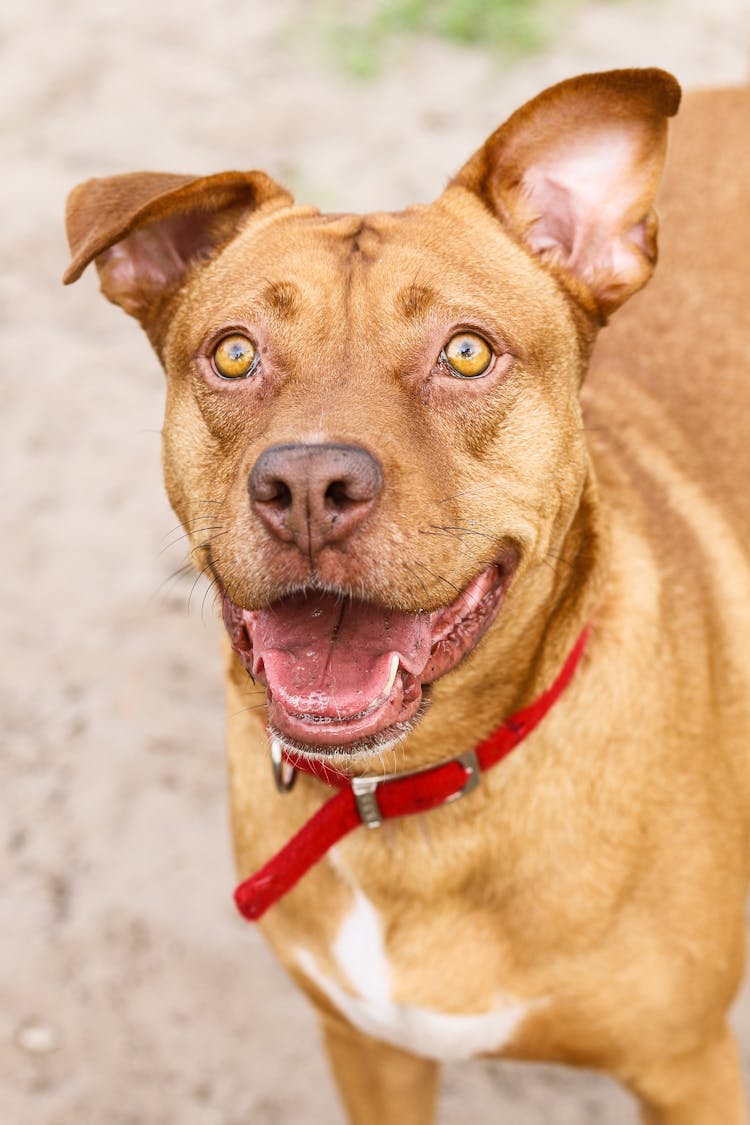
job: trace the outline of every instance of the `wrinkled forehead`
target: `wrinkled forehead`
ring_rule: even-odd
[[[188,296],[194,313],[198,308],[211,319],[264,314],[289,321],[312,318],[326,325],[380,320],[438,318],[453,320],[487,316],[488,307],[496,308],[511,322],[529,319],[529,293],[539,289],[539,272],[527,255],[478,204],[469,217],[438,203],[394,213],[327,215],[296,208],[249,223],[217,260],[206,269]]]

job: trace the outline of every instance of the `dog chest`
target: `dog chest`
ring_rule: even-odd
[[[343,918],[331,950],[335,974],[323,971],[311,950],[301,947],[296,950],[296,962],[307,978],[322,991],[339,1011],[361,1031],[405,1050],[441,1061],[469,1058],[476,1055],[498,1051],[509,1041],[529,1010],[540,1001],[522,1001],[499,995],[494,995],[492,1006],[486,1011],[471,1013],[446,1012],[398,999],[394,996],[394,965],[388,955],[381,918],[373,905],[360,889],[355,889],[350,910]]]

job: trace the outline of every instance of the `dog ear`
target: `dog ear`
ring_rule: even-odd
[[[531,251],[552,265],[590,312],[602,319],[649,280],[656,258],[656,217],[652,208],[666,150],[666,122],[678,109],[681,89],[671,74],[655,69],[614,71],[580,76],[549,88],[516,112],[465,165],[453,182],[472,190]]]
[[[91,261],[95,259],[104,295],[146,325],[164,296],[170,295],[179,285],[191,262],[209,257],[232,239],[247,214],[265,205],[281,206],[293,202],[290,195],[262,172],[229,172],[203,177],[143,172],[90,180],[76,187],[68,197],[66,221],[72,261],[63,278],[65,285],[76,280]]]

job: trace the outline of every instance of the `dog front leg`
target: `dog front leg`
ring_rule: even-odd
[[[700,1049],[688,1055],[666,1060],[632,1083],[633,1091],[641,1098],[643,1125],[746,1125],[747,1120],[739,1059],[735,1040],[729,1028],[725,1027],[719,1036]]]
[[[440,1066],[436,1062],[416,1056],[361,1033],[334,1013],[325,1011],[320,1017],[326,1049],[344,1105],[352,1125],[381,1125],[385,1122],[397,1122],[401,1125],[431,1125],[434,1120],[439,1086]]]

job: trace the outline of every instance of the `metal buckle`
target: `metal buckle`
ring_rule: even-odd
[[[274,782],[277,790],[281,793],[286,793],[292,788],[296,779],[296,768],[290,763],[284,759],[282,743],[275,739],[271,740],[271,758]]]
[[[467,776],[462,787],[445,798],[442,804],[447,804],[465,796],[478,786],[480,779],[480,767],[475,750],[470,750],[455,757],[421,769],[381,775],[377,777],[352,777],[351,784],[357,807],[362,823],[369,828],[376,828],[382,825],[383,819],[377,798],[377,789],[382,783],[429,772],[455,761],[464,767]]]

